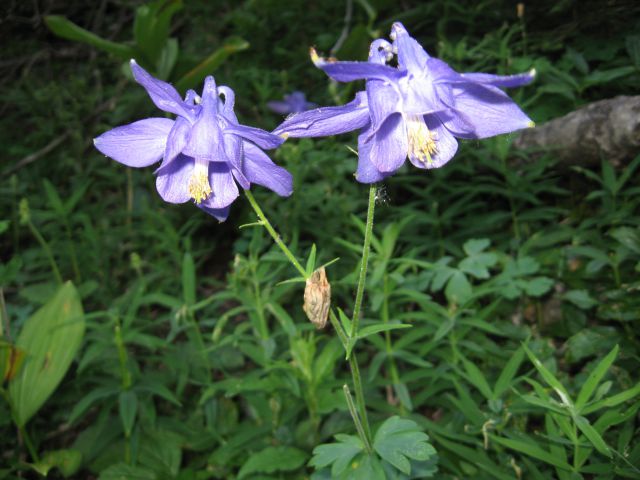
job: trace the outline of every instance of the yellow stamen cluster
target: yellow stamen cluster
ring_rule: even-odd
[[[199,204],[207,198],[212,193],[212,189],[209,183],[208,178],[207,167],[196,164],[189,180],[188,189],[189,194],[194,200],[196,204]]]
[[[409,115],[406,122],[407,130],[409,153],[410,155],[426,165],[430,165],[433,161],[431,156],[437,152],[436,133],[429,130],[421,116]]]

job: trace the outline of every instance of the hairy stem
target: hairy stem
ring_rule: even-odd
[[[33,223],[29,220],[27,224],[31,232],[41,246],[45,253],[48,259],[53,273],[56,280],[58,284],[62,284],[63,282],[59,269],[49,245],[44,238],[37,229]]]
[[[364,293],[370,248],[372,234],[374,215],[376,187],[372,184],[369,190],[369,195],[367,215],[360,270],[353,313],[350,337],[355,338],[358,330],[361,307]]]
[[[297,259],[284,243],[279,235],[268,220],[254,198],[252,194],[249,190],[245,190],[245,194],[260,221],[259,223],[264,226],[278,246],[288,258],[291,263],[306,280],[308,277],[307,272],[298,261]]]

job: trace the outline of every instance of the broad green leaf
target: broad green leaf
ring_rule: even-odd
[[[248,459],[241,468],[238,475],[239,479],[245,478],[249,476],[255,476],[256,473],[267,473],[293,471],[298,469],[304,464],[308,457],[307,453],[295,447],[283,446],[268,447],[261,451],[250,455]]]
[[[523,441],[499,437],[492,434],[488,434],[491,440],[496,443],[534,458],[564,470],[572,471],[572,467],[568,463],[545,450],[536,444]]]
[[[413,420],[403,419],[397,416],[392,416],[383,423],[378,429],[374,438],[373,447],[383,460],[388,462],[402,472],[408,475],[411,473],[411,466],[410,459],[424,461],[437,453],[432,445],[428,442],[429,436],[421,431],[420,427]]]
[[[345,473],[343,477],[339,480],[386,480],[385,473],[380,461],[375,455],[368,455],[362,452],[355,460],[352,464],[352,470]]]
[[[10,343],[5,341],[0,338],[0,387],[4,381],[9,381],[14,378],[19,371],[24,361],[25,352]]]
[[[353,459],[364,450],[364,446],[362,442],[358,437],[349,435],[339,434],[335,436],[338,443],[323,444],[314,448],[313,452],[313,456],[309,462],[309,465],[319,469],[326,467],[331,466],[331,473],[333,477],[337,477],[343,473],[350,465]]]
[[[617,344],[598,364],[591,373],[579,392],[576,402],[576,409],[579,413],[582,408],[590,399],[600,382],[611,366],[617,356],[619,349]]]
[[[123,427],[124,433],[127,438],[131,436],[137,413],[138,403],[137,395],[131,390],[120,392],[119,399],[119,412]]]
[[[585,417],[579,415],[574,418],[576,425],[580,430],[589,440],[596,449],[601,453],[606,456],[610,458],[612,454],[609,448],[604,441],[600,435]]]
[[[123,60],[128,60],[136,56],[135,50],[129,46],[104,39],[78,26],[64,17],[55,15],[49,15],[44,17],[45,23],[50,30],[56,35],[63,38],[87,44],[111,54]]]
[[[84,315],[78,294],[72,282],[66,282],[47,303],[27,319],[16,341],[16,346],[26,352],[25,362],[20,372],[9,384],[9,396],[18,426],[24,426],[54,391],[66,373],[82,341],[85,329]]]
[[[220,66],[231,54],[247,49],[250,44],[241,38],[235,37],[227,40],[222,47],[217,50],[187,73],[175,83],[175,88],[182,92],[197,85],[208,75],[212,74],[214,70]]]

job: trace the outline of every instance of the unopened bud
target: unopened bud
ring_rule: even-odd
[[[519,3],[518,3],[516,7],[517,13],[517,17],[521,19],[524,17],[525,8],[525,4],[521,2]]]
[[[141,273],[142,265],[142,260],[140,256],[137,252],[132,252],[130,255],[130,263],[132,268],[139,274]]]
[[[24,198],[20,200],[19,205],[19,220],[22,225],[27,225],[30,221],[30,212],[28,200]]]
[[[331,299],[331,288],[326,276],[325,267],[320,267],[312,273],[311,277],[306,280],[303,309],[311,322],[319,329],[324,328],[327,322]]]

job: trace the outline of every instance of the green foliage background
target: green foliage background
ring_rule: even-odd
[[[294,273],[262,229],[237,227],[256,220],[246,201],[239,199],[222,225],[190,205],[165,205],[156,193],[152,169],[130,170],[94,151],[91,139],[112,127],[154,114],[154,106],[127,74],[121,58],[54,36],[45,26],[44,15],[60,15],[108,40],[132,46],[134,13],[144,3],[125,0],[96,2],[44,0],[35,2],[7,2],[0,8],[2,57],[0,228],[3,360],[40,307],[53,310],[50,300],[58,289],[46,251],[32,233],[35,228],[48,244],[63,280],[72,280],[86,331],[72,367],[42,407],[17,430],[9,404],[12,380],[4,382],[0,413],[0,478],[35,478],[47,471],[50,478],[333,478],[352,478],[335,464],[356,470],[345,446],[356,440],[341,389],[350,380],[338,339],[330,327],[317,333],[302,311],[302,284],[282,282]],[[437,171],[402,170],[379,188],[363,327],[406,322],[411,328],[373,332],[358,344],[371,420],[377,426],[396,414],[418,424],[427,434],[438,456],[395,460],[410,467],[411,476],[387,469],[388,478],[586,479],[640,478],[640,447],[638,442],[640,281],[640,156],[616,170],[604,158],[600,170],[559,168],[551,155],[532,160],[508,147],[513,135],[464,143],[454,161]],[[264,105],[295,89],[305,92],[309,100],[324,105],[348,102],[361,85],[333,85],[308,59],[309,46],[342,59],[365,60],[370,40],[387,35],[392,21],[401,21],[429,52],[461,71],[512,73],[537,68],[537,81],[510,94],[538,124],[588,103],[618,95],[638,95],[640,82],[640,8],[633,2],[566,1],[526,3],[521,17],[514,2],[447,0],[421,1],[354,0],[342,47],[332,51],[345,27],[345,1],[218,1],[188,1],[174,14],[167,34],[179,42],[175,62],[163,72],[175,81],[223,45],[249,43],[216,65],[215,80],[235,89],[240,122],[270,130],[282,120]],[[355,135],[335,138],[287,141],[273,157],[295,176],[295,192],[288,200],[254,188],[263,210],[301,259],[316,245],[318,265],[340,257],[328,270],[335,304],[349,304],[356,282],[368,188],[353,180]],[[25,370],[36,358],[25,346]],[[44,350],[42,369],[56,355]]]

